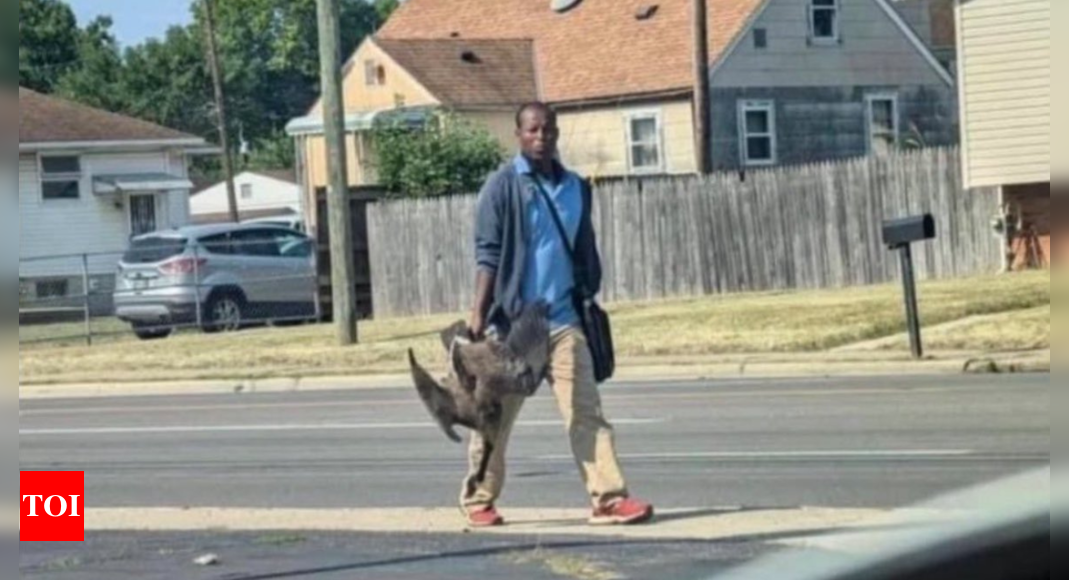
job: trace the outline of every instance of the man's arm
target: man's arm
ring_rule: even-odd
[[[481,268],[477,271],[476,283],[475,302],[473,306],[469,327],[476,340],[482,338],[487,328],[487,316],[494,299],[495,274]]]
[[[469,326],[476,338],[481,338],[487,328],[487,316],[495,297],[496,274],[500,265],[502,246],[502,219],[498,203],[503,185],[500,178],[495,177],[490,179],[479,194],[475,228],[475,241],[477,272],[475,284],[475,301],[473,305]]]
[[[588,291],[595,295],[600,292],[602,283],[602,265],[592,221],[593,194],[590,181],[584,180],[582,190],[584,209],[577,238],[576,249],[576,258],[580,261]]]

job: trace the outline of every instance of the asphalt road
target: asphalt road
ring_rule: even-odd
[[[234,534],[145,533],[141,534],[104,533],[89,535],[85,544],[44,543],[24,544],[19,549],[19,578],[41,580],[114,580],[118,578],[136,578],[140,580],[385,580],[450,580],[497,579],[548,580],[703,579],[774,551],[762,543],[665,542],[543,537],[506,538],[481,535],[419,535],[238,533]],[[219,558],[218,565],[205,567],[194,564],[194,559],[211,553]]]
[[[606,413],[616,425],[619,451],[633,493],[666,508],[729,506],[766,507],[898,507],[945,491],[1050,463],[1050,375],[920,377],[611,385],[603,390]],[[21,471],[85,470],[87,507],[236,507],[283,508],[437,507],[454,506],[464,468],[464,449],[444,439],[409,390],[367,390],[276,395],[180,396],[136,398],[22,401],[19,422],[19,463]],[[586,500],[550,390],[544,389],[526,406],[510,450],[510,477],[502,507],[584,507]]]

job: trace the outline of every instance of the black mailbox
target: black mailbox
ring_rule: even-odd
[[[890,249],[899,253],[901,262],[907,320],[912,353],[915,359],[923,358],[923,348],[921,340],[920,324],[911,243],[934,239],[936,235],[935,221],[931,214],[888,220],[883,223],[883,241]]]
[[[920,241],[934,239],[936,235],[935,220],[931,214],[888,220],[883,223],[883,235],[884,243],[890,247],[894,248]]]

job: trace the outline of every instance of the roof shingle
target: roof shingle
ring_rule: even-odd
[[[672,91],[691,88],[692,84],[691,0],[584,0],[572,10],[562,13],[553,12],[545,0],[406,0],[378,33],[379,42],[391,39],[533,39],[542,98],[552,103]],[[750,18],[765,0],[709,0],[710,61],[715,62],[747,24]],[[650,18],[640,19],[635,15],[652,4],[658,7]]]
[[[19,92],[19,107],[20,113],[19,144],[38,143],[179,140],[200,140],[199,137],[137,119],[96,109],[52,96],[48,96],[20,87]]]
[[[535,74],[533,44],[531,40],[431,39],[404,39],[376,38],[375,43],[422,84],[429,91],[445,104],[452,106],[515,105],[538,98],[537,82]]]

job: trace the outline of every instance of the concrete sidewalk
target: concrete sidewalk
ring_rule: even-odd
[[[660,357],[644,359],[629,359],[624,366],[620,366],[612,382],[710,380],[901,375],[926,375],[976,373],[1050,372],[1050,349],[1012,353],[970,353],[954,352],[934,353],[919,361],[912,361],[908,354],[894,351],[740,355],[701,357]],[[197,381],[61,384],[19,384],[20,400],[30,399],[205,394],[278,393],[316,391],[393,389],[410,388],[412,384],[408,375],[363,375],[339,377],[298,377],[259,379],[228,379]]]
[[[534,509],[512,508],[502,511],[509,525],[491,529],[473,530],[468,527],[457,508],[305,510],[291,509],[137,508],[86,509],[86,531],[271,531],[275,532],[328,531],[390,533],[472,533],[527,536],[532,535],[610,537],[649,540],[722,540],[745,537],[815,533],[830,529],[841,529],[881,525],[891,515],[887,510],[830,508],[752,509],[730,507],[662,510],[651,523],[637,526],[591,526],[586,523],[591,512],[580,509]]]

